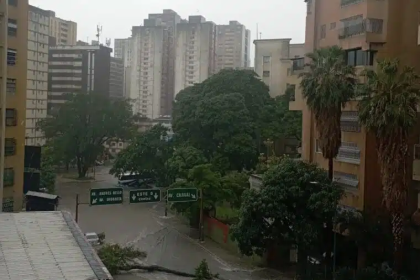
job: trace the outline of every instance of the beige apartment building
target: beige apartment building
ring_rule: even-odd
[[[66,20],[56,17],[55,12],[49,10],[50,16],[50,36],[55,37],[57,45],[76,45],[77,41],[77,23],[72,21]]]
[[[26,121],[26,131],[25,135],[26,139],[25,143],[29,146],[41,146],[45,144],[45,139],[41,131],[37,129],[37,123],[41,120],[47,117],[48,89],[48,53],[50,41],[49,31],[50,17],[50,12],[33,6],[29,6],[28,17],[28,24],[27,77]]]
[[[377,59],[398,57],[403,64],[410,65],[420,71],[419,21],[420,1],[416,0],[399,1],[357,0],[324,1],[316,0],[307,0],[306,34],[305,45],[306,52],[310,52],[317,48],[337,45],[346,50],[346,56],[349,64],[354,65],[358,71],[367,68],[375,68]],[[346,195],[341,202],[345,205],[359,209],[379,206],[381,202],[381,181],[375,145],[375,137],[365,131],[358,121],[358,114],[357,99],[349,103],[344,109],[341,120],[342,136],[342,144],[338,155],[334,163],[334,178],[344,187]],[[301,91],[297,74],[301,71],[302,59],[296,59],[290,63],[288,82],[296,84],[296,99],[290,103],[290,108],[296,110],[302,110],[303,115],[302,156],[304,160],[317,163],[327,169],[327,161],[323,158],[318,146],[316,129],[313,116],[302,99]],[[417,147],[420,143],[418,130],[413,136],[410,156],[415,164],[410,164],[410,177],[414,174],[411,188],[409,209],[413,212],[417,207],[417,194],[420,189],[420,177],[415,175],[420,173],[420,151]]]
[[[259,76],[265,84],[269,86],[270,92],[270,96],[273,98],[284,94],[288,83],[287,79],[290,66],[291,59],[303,58],[305,54],[305,44],[290,44],[291,39],[287,38],[288,39],[268,39],[254,40],[255,48],[255,53],[254,70]]]
[[[130,97],[133,101],[133,110],[134,114],[140,114],[150,119],[153,119],[159,116],[161,111],[161,94],[164,88],[162,76],[163,48],[163,43],[165,35],[165,29],[159,19],[153,20],[146,19],[143,26],[134,26],[132,29],[132,38],[133,42],[131,75],[130,79],[131,83],[130,88]]]
[[[21,211],[23,200],[25,136],[25,116],[27,92],[26,93],[27,77],[28,13],[28,0],[10,0],[0,2],[0,11],[2,16],[7,15],[8,21],[1,20],[8,23],[8,38],[7,45],[0,39],[1,48],[7,48],[7,61],[2,63],[7,63],[7,73],[0,73],[3,79],[7,77],[6,104],[1,104],[2,108],[6,111],[6,134],[1,136],[5,138],[5,148],[4,153],[5,157],[4,174],[4,189],[1,196],[3,201],[3,211]],[[5,29],[2,26],[0,33]],[[3,38],[3,34],[0,34],[0,38]],[[8,12],[4,11],[7,6]]]
[[[222,69],[227,68],[231,68],[236,69],[249,67],[250,63],[250,30],[246,29],[246,27],[237,21],[229,21],[229,24],[225,25],[216,25],[216,73]]]
[[[191,86],[195,83],[200,83],[215,73],[215,45],[216,25],[212,22],[206,21],[204,17],[197,15],[199,16],[189,16],[188,21],[184,21],[178,24],[176,36],[176,49],[175,72],[175,86],[174,97],[182,90],[187,87]]]

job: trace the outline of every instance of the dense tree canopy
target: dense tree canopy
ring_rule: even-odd
[[[178,93],[174,106],[173,119],[173,128],[178,137],[203,152],[208,161],[217,158],[217,162],[227,164],[227,169],[238,170],[255,166],[257,159],[256,137],[261,134],[259,126],[263,120],[263,109],[270,101],[267,87],[256,75],[253,71],[241,70],[223,70],[201,83],[185,89]]]
[[[41,161],[40,186],[40,188],[46,191],[51,194],[55,194],[55,186],[56,174],[55,165],[54,152],[51,147],[47,146],[44,146],[43,148],[42,146]]]
[[[173,147],[172,143],[168,138],[168,129],[160,125],[155,125],[148,131],[140,133],[133,139],[128,147],[119,153],[110,172],[116,175],[122,174],[128,172],[139,174],[141,177],[153,179],[156,183],[158,187],[168,187],[172,182],[173,178],[170,165],[168,161],[171,157],[173,152]]]
[[[84,177],[88,169],[103,151],[103,144],[110,139],[126,139],[131,137],[134,119],[132,115],[131,105],[128,101],[122,100],[111,100],[107,97],[99,94],[90,93],[92,94],[75,94],[69,95],[69,100],[61,106],[59,110],[54,112],[52,116],[43,120],[40,124],[40,128],[44,133],[55,152],[66,156],[66,160],[75,158],[78,169],[79,177]]]
[[[277,244],[286,244],[298,246],[300,256],[306,262],[306,253],[322,235],[325,222],[335,215],[338,202],[342,194],[341,188],[329,180],[325,171],[315,165],[286,158],[277,165],[272,166],[265,174],[263,181],[263,186],[261,190],[249,190],[245,192],[240,210],[240,220],[233,231],[233,237],[237,242],[240,250],[244,255],[261,254],[270,246]]]

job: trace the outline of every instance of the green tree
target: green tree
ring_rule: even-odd
[[[253,71],[239,70],[224,70],[201,83],[185,89],[179,92],[176,97],[173,114],[173,129],[180,140],[202,151],[207,160],[217,166],[219,164],[226,165],[227,169],[238,170],[255,166],[257,159],[256,137],[261,134],[259,127],[263,122],[262,113],[263,109],[270,101],[267,87],[256,75]]]
[[[407,175],[409,163],[412,159],[409,155],[409,143],[411,132],[417,124],[417,109],[420,104],[420,77],[412,67],[400,67],[399,60],[386,60],[378,62],[377,71],[367,70],[361,74],[366,79],[366,83],[360,86],[360,93],[363,98],[359,103],[359,120],[365,126],[367,131],[375,135],[376,139],[376,145],[381,174],[383,189],[383,198],[386,206],[392,218],[392,230],[394,237],[394,265],[397,270],[402,269],[405,225],[405,211],[406,211],[409,180]]]
[[[172,157],[173,151],[173,147],[172,143],[168,138],[168,129],[160,125],[155,125],[149,130],[139,134],[135,137],[127,148],[120,152],[115,160],[110,173],[117,175],[129,172],[138,174],[144,178],[150,178],[154,180],[158,187],[168,187],[174,179],[169,163],[169,159]]]
[[[127,247],[123,247],[117,244],[105,244],[99,248],[98,253],[99,258],[101,259],[105,266],[112,275],[117,275],[120,271],[129,270],[133,269],[133,265],[135,265],[135,259],[144,259],[147,255],[146,253],[138,250],[133,247],[129,246]]]
[[[109,139],[115,138],[124,139],[130,138],[133,132],[134,117],[133,117],[130,103],[125,100],[111,100],[107,97],[100,94],[92,93],[88,94],[74,94],[68,95],[68,101],[64,103],[58,111],[54,112],[52,116],[42,121],[39,127],[44,133],[46,137],[53,145],[55,152],[63,152],[67,155],[73,155],[76,161],[78,170],[79,178],[85,177],[88,169],[94,163],[98,156],[103,150],[103,144]]]
[[[342,194],[342,190],[330,180],[324,170],[315,165],[301,161],[296,161],[285,157],[278,165],[273,166],[264,174],[262,190],[257,191],[252,189],[244,192],[242,206],[240,210],[240,220],[233,230],[233,238],[238,244],[240,251],[244,254],[249,256],[255,254],[262,255],[265,250],[274,245],[288,245],[298,247],[298,252],[299,273],[303,273],[306,269],[306,259],[308,251],[319,241],[324,229],[324,223],[329,220],[335,215],[338,202]]]
[[[207,161],[203,153],[199,150],[191,146],[182,146],[180,147],[176,147],[172,156],[168,161],[169,167],[172,173],[177,176],[175,177],[181,179],[188,179],[189,170],[195,166],[207,163]]]
[[[55,163],[55,154],[52,147],[47,146],[43,146],[45,147],[42,147],[41,158],[41,163],[40,184],[40,188],[46,190],[47,190],[47,192],[51,194],[55,194],[55,182],[56,178]]]
[[[265,120],[265,124],[262,128],[262,139],[278,139],[282,137],[287,138],[294,138],[300,141],[302,137],[302,111],[293,111],[289,110],[289,104],[291,96],[293,92],[292,87],[287,87],[285,94],[277,97],[267,104],[263,113],[263,120]]]
[[[247,190],[250,188],[249,177],[246,173],[243,173],[234,171],[229,173],[222,177],[221,183],[223,188],[229,191],[230,195],[227,200],[232,208],[240,209],[242,202],[242,196],[245,190]]]
[[[301,82],[302,94],[306,101],[308,107],[313,112],[319,137],[319,146],[322,152],[323,157],[328,159],[328,174],[330,179],[333,180],[333,162],[338,153],[341,143],[341,127],[340,122],[342,110],[345,106],[355,95],[355,88],[357,81],[355,74],[355,68],[347,64],[345,57],[345,51],[336,45],[328,48],[320,48],[306,56],[312,61],[307,65],[309,70],[300,74]],[[327,222],[326,255],[331,256],[332,247],[331,247],[333,235],[332,228],[332,221]],[[327,264],[327,279],[332,279],[332,272],[331,257],[326,258]]]
[[[209,280],[214,279],[213,275],[211,273],[206,260],[204,259],[203,259],[200,264],[195,270],[195,278],[194,276],[193,280]]]

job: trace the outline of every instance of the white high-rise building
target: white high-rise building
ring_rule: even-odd
[[[182,90],[187,87],[194,85],[192,84],[202,82],[210,76],[215,73],[215,41],[216,25],[212,22],[207,22],[203,16],[190,16],[188,20],[182,22],[177,25],[176,44],[175,77],[175,88],[174,97]]]
[[[42,132],[37,129],[37,123],[41,120],[47,117],[48,91],[48,73],[49,69],[48,64],[50,32],[50,16],[51,12],[33,6],[29,6],[28,15],[28,28],[27,73],[26,117],[26,121],[25,144],[31,146],[41,146],[45,144],[45,139]]]
[[[250,63],[250,31],[243,25],[236,21],[230,21],[228,25],[216,25],[216,70],[217,72],[225,68],[232,68],[236,69],[239,68],[241,69],[249,67]]]
[[[118,58],[123,60],[124,68],[124,83],[123,94],[125,98],[129,98],[130,97],[131,73],[131,57],[132,45],[133,41],[131,37],[130,38],[120,39],[115,39],[114,42],[114,58]]]
[[[133,110],[134,114],[140,114],[150,119],[155,119],[161,115],[162,75],[163,47],[163,43],[165,36],[165,29],[160,19],[146,19],[143,26],[134,26],[132,29],[132,47],[131,66],[130,89],[130,94],[129,98],[133,100]]]

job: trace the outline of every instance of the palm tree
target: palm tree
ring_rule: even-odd
[[[398,60],[386,60],[378,62],[377,71],[367,70],[362,72],[362,76],[366,78],[366,83],[360,86],[362,99],[359,104],[359,121],[365,126],[367,131],[373,133],[376,137],[376,145],[380,167],[383,189],[383,199],[391,216],[394,241],[394,265],[396,270],[401,269],[404,243],[405,217],[404,213],[407,203],[408,180],[406,175],[409,158],[408,143],[411,131],[417,125],[417,108],[420,103],[420,76],[416,74],[414,68],[406,66],[400,69]]]
[[[300,74],[301,82],[302,94],[306,101],[307,105],[314,115],[317,129],[319,136],[319,145],[324,158],[328,159],[328,174],[330,179],[333,180],[333,160],[337,156],[341,143],[341,130],[340,121],[343,107],[355,96],[355,86],[357,83],[354,67],[347,64],[345,57],[345,51],[336,45],[328,48],[320,48],[306,56],[311,60],[307,66],[310,70]],[[328,234],[326,250],[326,256],[331,256],[331,241],[333,237],[332,220],[327,222],[327,234]],[[331,280],[331,257],[326,257],[327,272],[327,278]]]

